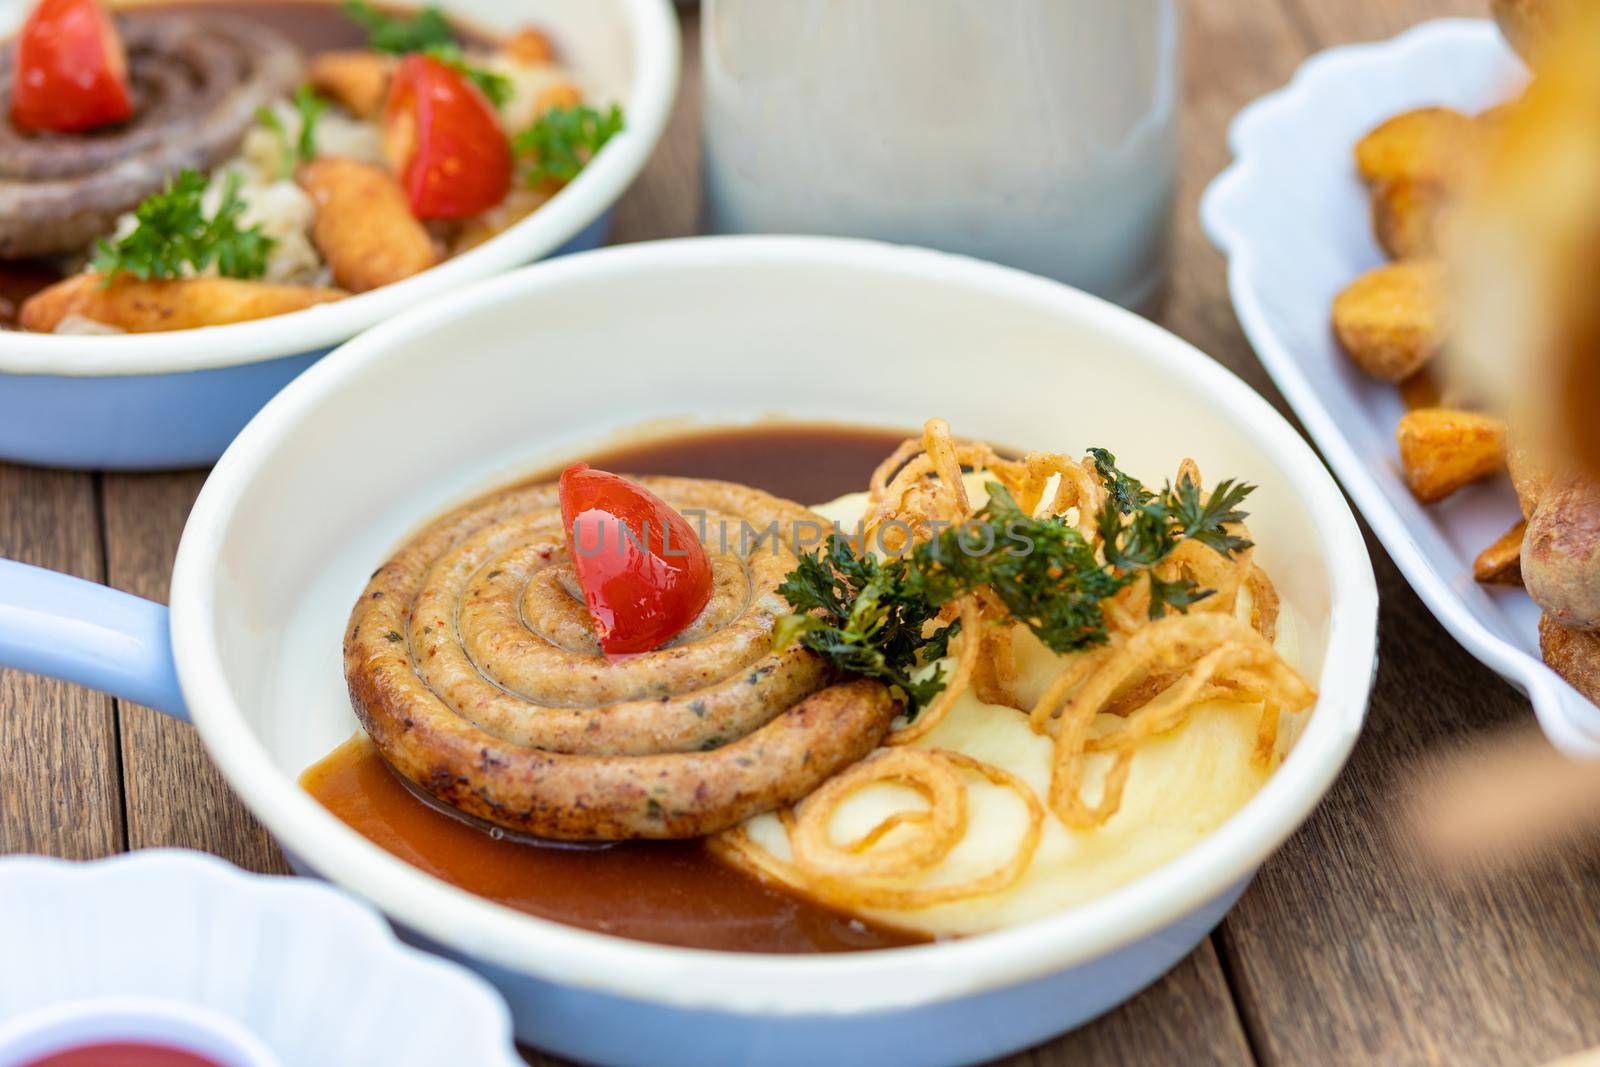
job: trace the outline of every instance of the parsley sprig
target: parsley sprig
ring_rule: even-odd
[[[457,39],[453,28],[440,8],[429,6],[411,17],[387,13],[362,0],[348,0],[343,5],[343,12],[367,31],[370,46],[377,50],[397,55],[428,50],[440,46],[457,46]]]
[[[1117,469],[1114,455],[1103,449],[1089,449],[1097,470],[1109,494],[1097,517],[1106,563],[1124,575],[1150,571],[1151,595],[1150,618],[1160,618],[1169,607],[1181,611],[1212,594],[1186,579],[1166,581],[1152,571],[1185,539],[1194,540],[1229,558],[1252,544],[1228,529],[1248,517],[1239,506],[1255,487],[1226,479],[1204,500],[1199,485],[1185,473],[1175,488],[1170,483],[1158,494],[1149,492],[1141,483]]]
[[[229,173],[220,206],[209,218],[201,205],[209,179],[197,171],[186,169],[166,183],[163,191],[147,197],[135,210],[136,228],[120,238],[98,242],[91,266],[108,280],[125,271],[142,280],[175,278],[204,271],[214,264],[222,276],[247,279],[265,274],[267,255],[276,242],[257,227],[241,228],[238,220],[246,206],[239,196],[241,175]]]
[[[582,104],[571,107],[549,109],[513,140],[513,149],[517,154],[531,157],[524,176],[530,186],[549,180],[569,183],[609,140],[624,128],[623,110],[615,103],[605,112]]]
[[[343,6],[344,13],[367,31],[369,45],[376,50],[396,55],[424,53],[450,66],[466,76],[478,87],[496,108],[502,108],[512,97],[513,89],[510,79],[500,74],[468,64],[453,27],[440,8],[429,6],[410,17],[387,13],[362,0],[348,0]]]
[[[775,643],[780,649],[796,641],[821,655],[844,673],[877,679],[904,695],[911,708],[919,708],[933,699],[944,686],[943,669],[936,669],[930,677],[915,677],[920,667],[939,658],[934,652],[947,647],[951,632],[947,625],[929,639],[923,636],[924,626],[938,617],[940,602],[927,595],[912,560],[904,557],[881,560],[869,552],[858,554],[844,537],[833,535],[816,554],[804,554],[777,590],[799,613],[781,618],[775,632]]]
[[[945,529],[900,556],[882,561],[836,534],[815,554],[803,555],[778,590],[797,613],[780,620],[774,636],[779,648],[797,641],[845,673],[879,679],[898,693],[913,716],[945,687],[943,668],[923,669],[945,656],[960,621],[929,631],[944,605],[985,587],[1004,604],[1013,620],[1027,626],[1053,652],[1068,653],[1105,643],[1109,632],[1101,604],[1144,574],[1151,584],[1150,618],[1180,611],[1214,593],[1187,579],[1162,580],[1154,571],[1184,539],[1193,539],[1229,558],[1251,544],[1228,528],[1246,517],[1238,506],[1254,487],[1225,480],[1204,500],[1199,486],[1186,476],[1157,493],[1115,467],[1115,457],[1103,450],[1090,450],[1108,496],[1096,519],[1104,547],[1098,550],[1061,517],[1036,518],[1024,513],[1000,483],[988,484],[989,501],[966,526]]]

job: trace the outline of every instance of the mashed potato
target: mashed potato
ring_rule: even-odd
[[[1253,760],[1260,707],[1214,702],[1200,705],[1180,727],[1142,743],[1134,756],[1119,811],[1102,825],[1086,832],[1067,829],[1046,807],[1041,840],[1024,875],[1005,891],[917,909],[859,909],[864,918],[936,936],[972,934],[1033,920],[1100,896],[1165,864],[1222,824],[1258,791],[1272,772]],[[1050,737],[1034,733],[1025,714],[1012,708],[981,703],[969,688],[942,723],[912,747],[954,750],[1009,771],[1028,785],[1041,800],[1048,796],[1054,745]],[[969,826],[960,843],[939,863],[909,883],[920,888],[965,882],[999,868],[1014,854],[1028,824],[1026,804],[1015,792],[966,774]],[[837,807],[829,828],[834,841],[857,839],[892,813],[925,806],[920,796],[904,786],[880,783],[863,788]],[[1058,670],[1061,660],[1020,627],[1015,641],[1019,671],[1017,690],[1025,702],[1040,696]],[[744,824],[752,841],[785,861],[791,856],[787,833],[776,815],[768,813]],[[851,531],[865,508],[866,494],[853,494],[816,510]],[[1094,799],[1110,756],[1093,755],[1084,794]],[[1292,621],[1287,612],[1280,622],[1278,646],[1292,660]],[[967,484],[976,501],[983,499],[982,475],[973,475]]]

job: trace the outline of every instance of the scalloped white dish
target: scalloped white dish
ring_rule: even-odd
[[[210,1018],[287,1066],[396,1067],[457,1063],[486,1067],[518,1067],[506,1005],[488,984],[467,970],[401,944],[377,913],[324,884],[301,879],[250,875],[202,852],[151,850],[88,863],[25,856],[0,859],[0,1027],[10,1051],[18,1024],[37,1019],[56,1027],[84,1006],[113,1005],[124,1015],[140,1004],[166,1007],[160,1013],[133,1011],[133,1015],[179,1014]],[[125,1039],[171,1032],[167,1029],[125,1034]]]
[[[1228,257],[1229,288],[1237,315],[1256,352],[1386,549],[1429,608],[1470,653],[1528,694],[1544,732],[1570,755],[1600,756],[1600,711],[1541,662],[1537,636],[1538,609],[1521,589],[1483,587],[1472,579],[1472,559],[1521,515],[1505,480],[1470,487],[1443,503],[1424,508],[1411,496],[1399,468],[1394,429],[1404,407],[1395,388],[1365,376],[1339,351],[1330,328],[1330,303],[1351,280],[1386,260],[1373,237],[1367,193],[1355,174],[1351,149],[1362,134],[1399,111],[1426,105],[1447,105],[1472,113],[1505,101],[1523,87],[1527,72],[1488,20],[1436,20],[1387,41],[1329,49],[1305,62],[1288,85],[1252,103],[1236,117],[1229,132],[1234,161],[1210,186],[1201,204],[1202,224],[1213,243]]]

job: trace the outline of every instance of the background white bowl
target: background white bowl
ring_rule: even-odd
[[[1364,545],[1343,498],[1304,442],[1264,401],[1220,366],[1158,327],[1091,297],[1031,276],[957,257],[848,240],[736,238],[655,243],[568,257],[482,284],[361,336],[289,387],[241,434],[201,493],[180,549],[172,586],[172,636],[185,698],[212,756],[249,806],[302,863],[375,901],[406,927],[488,973],[508,996],[524,1039],[585,1059],[613,1063],[800,1062],[848,1054],[901,1063],[963,1063],[1043,1039],[1112,1006],[1174,963],[1219,919],[1261,860],[1297,826],[1331,783],[1361,726],[1374,665],[1377,593]],[[452,502],[654,419],[733,424],[770,414],[909,428],[938,413],[963,433],[1009,444],[1074,451],[1103,442],[1133,471],[1159,478],[1191,455],[1208,474],[1254,480],[1252,529],[1299,633],[1303,668],[1322,695],[1286,761],[1251,804],[1177,860],[1105,898],[1026,927],[934,946],[811,958],[719,954],[636,943],[549,923],[473,897],[413,869],[338,822],[295,784],[298,773],[356,730],[341,676],[340,636],[350,605],[373,568],[408,529]]]
[[[211,1029],[220,1040],[245,1030],[287,1067],[330,1065],[341,1067],[427,1067],[459,1063],[497,1067],[521,1065],[512,1048],[509,1017],[500,998],[479,977],[400,943],[377,914],[327,886],[307,880],[247,874],[212,856],[181,850],[150,850],[89,863],[14,856],[0,862],[0,1035],[0,1059],[26,1043],[19,1031],[52,1021],[57,1028],[93,1000],[95,1012],[77,1020],[86,1039],[93,1020],[112,1008],[130,1019],[162,1020],[142,1008],[167,1006],[167,1029],[152,1024],[148,1038]],[[218,1017],[236,1027],[206,1026],[207,1017]]]
[[[678,88],[680,41],[676,17],[669,0],[428,0],[454,16],[498,32],[535,24],[548,30],[590,100],[623,103],[626,126],[576,178],[538,211],[482,245],[403,281],[329,304],[267,319],[195,330],[112,336],[64,336],[15,332],[0,332],[0,458],[50,465],[143,468],[210,463],[248,418],[284,383],[332,346],[437,295],[570,247],[594,247],[602,238],[609,211],[639,173],[665,128]],[[14,32],[31,0],[0,0],[0,39]]]
[[[1364,375],[1337,347],[1330,326],[1332,300],[1356,276],[1386,261],[1373,236],[1368,196],[1354,169],[1352,147],[1369,129],[1402,110],[1441,103],[1473,113],[1512,98],[1526,82],[1526,71],[1492,23],[1484,20],[1436,20],[1385,42],[1334,48],[1307,60],[1288,86],[1249,105],[1234,121],[1229,138],[1236,160],[1209,188],[1202,205],[1203,223],[1213,242],[1229,257],[1229,286],[1237,314],[1258,355],[1403,573],[1439,620],[1473,655],[1528,693],[1542,728],[1556,745],[1574,755],[1600,755],[1600,710],[1541,663],[1537,635],[1538,608],[1520,587],[1486,587],[1472,580],[1472,559],[1522,516],[1506,478],[1470,487],[1440,504],[1424,507],[1411,495],[1399,466],[1394,428],[1405,408],[1395,388]]]

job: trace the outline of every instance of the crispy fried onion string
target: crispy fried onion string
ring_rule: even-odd
[[[1016,883],[1031,862],[1043,829],[1044,808],[1029,786],[1008,771],[952,750],[900,748],[883,749],[835,776],[793,808],[778,813],[788,836],[793,859],[784,860],[755,842],[743,826],[717,836],[713,845],[721,854],[749,870],[798,888],[822,902],[844,908],[917,909],[1002,891]],[[1026,806],[1028,821],[1015,849],[1004,863],[968,881],[928,886],[911,884],[942,862],[965,836],[967,823],[967,790],[962,771],[1014,792]],[[880,783],[899,784],[920,794],[928,806],[892,813],[863,835],[847,842],[835,842],[829,828],[840,806],[861,789]]]
[[[1109,645],[1078,656],[1038,701],[1030,717],[1036,730],[1056,735],[1049,804],[1068,827],[1086,828],[1101,824],[1117,811],[1134,749],[1143,739],[1171,730],[1186,720],[1197,705],[1215,698],[1264,706],[1256,758],[1274,751],[1279,709],[1304,710],[1316,696],[1260,633],[1238,617],[1208,613],[1164,616],[1130,635],[1113,634]],[[1087,753],[1111,753],[1113,758],[1096,805],[1082,799]],[[1141,697],[1101,733],[1090,734],[1099,714],[1109,709],[1130,683]],[[1148,683],[1154,692],[1137,688]]]
[[[1177,728],[1202,703],[1216,699],[1263,705],[1254,759],[1265,766],[1275,758],[1281,715],[1309,708],[1316,695],[1272,647],[1279,611],[1277,591],[1248,548],[1228,558],[1196,541],[1182,541],[1155,572],[1164,581],[1187,579],[1214,592],[1182,614],[1150,619],[1151,582],[1145,574],[1101,606],[1111,636],[1107,644],[1068,656],[1063,671],[1030,710],[1016,697],[1013,621],[993,593],[982,589],[958,603],[962,627],[955,666],[944,690],[913,722],[900,724],[883,743],[898,747],[923,738],[939,725],[968,685],[985,701],[1028,709],[1033,729],[1056,738],[1049,806],[1069,827],[1086,828],[1101,824],[1117,812],[1136,746],[1146,738]],[[961,523],[973,514],[961,471],[981,470],[1004,486],[1026,514],[1062,516],[1093,546],[1102,544],[1095,518],[1106,494],[1092,463],[1053,453],[1029,453],[1020,460],[1003,457],[987,444],[956,441],[943,419],[927,422],[922,437],[904,442],[872,475],[865,528],[870,533],[889,527],[923,539],[939,524]],[[1100,752],[1111,756],[1095,804],[1082,798],[1089,756]],[[1200,470],[1192,459],[1184,459],[1177,474],[1201,486]],[[1101,715],[1120,725],[1093,733]],[[1231,531],[1249,537],[1242,525]]]

